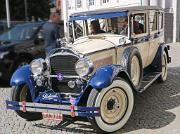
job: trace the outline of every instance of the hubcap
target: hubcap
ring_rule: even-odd
[[[126,94],[125,93],[122,89],[118,88],[114,88],[112,89],[106,93],[102,100],[100,108],[101,112],[101,116],[104,121],[109,124],[113,124],[117,122],[122,118],[126,111],[127,107],[127,103],[128,103]]]
[[[137,56],[133,56],[131,63],[131,79],[134,85],[137,86],[138,86],[140,78],[140,68],[139,61]]]

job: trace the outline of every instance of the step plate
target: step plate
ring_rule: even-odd
[[[145,90],[151,85],[160,77],[161,73],[159,72],[154,72],[156,73],[152,73],[145,76],[142,81],[141,85],[140,92],[143,92]]]

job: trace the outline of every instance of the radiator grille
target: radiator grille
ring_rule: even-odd
[[[63,74],[64,75],[77,76],[77,74],[75,70],[75,65],[78,60],[78,58],[74,56],[70,55],[65,56],[63,55],[56,55],[58,56],[51,57],[50,60],[51,70],[51,74],[55,75],[59,73]]]
[[[58,56],[54,56],[50,58],[51,71],[51,75],[56,75],[60,73],[67,76],[78,76],[75,70],[75,65],[78,60],[78,57],[77,57],[73,55],[56,55]],[[57,78],[51,78],[52,85],[53,89],[57,92],[70,93],[80,93],[81,91],[82,90],[76,87],[74,89],[70,89],[68,86],[68,81],[72,80],[76,80],[74,79],[63,79],[62,81],[58,81]]]

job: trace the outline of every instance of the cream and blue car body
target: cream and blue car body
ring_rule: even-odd
[[[167,64],[171,61],[168,53],[169,47],[163,42],[164,38],[164,18],[162,9],[155,7],[132,7],[130,8],[119,8],[77,13],[70,16],[70,21],[69,21],[73,31],[71,36],[74,40],[74,43],[61,42],[62,47],[53,50],[46,59],[36,59],[29,65],[23,66],[14,73],[11,79],[12,93],[12,100],[6,100],[7,108],[15,110],[20,117],[29,120],[35,120],[42,119],[42,113],[52,113],[56,115],[76,117],[87,117],[96,131],[113,132],[118,130],[125,125],[129,118],[133,109],[134,103],[134,92],[142,92],[153,83],[157,79],[162,82],[166,80],[167,76]],[[95,35],[90,35],[89,22],[98,19],[104,31],[105,32]],[[128,31],[127,35],[118,34],[118,20],[123,25],[122,21],[127,18],[128,20]],[[136,33],[135,28],[139,28],[141,24],[141,29]]]

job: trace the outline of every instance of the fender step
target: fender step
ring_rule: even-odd
[[[160,77],[161,73],[162,72],[155,72],[150,74],[149,74],[145,76],[144,77],[142,81],[140,90],[138,91],[143,92],[144,91],[151,85]]]

